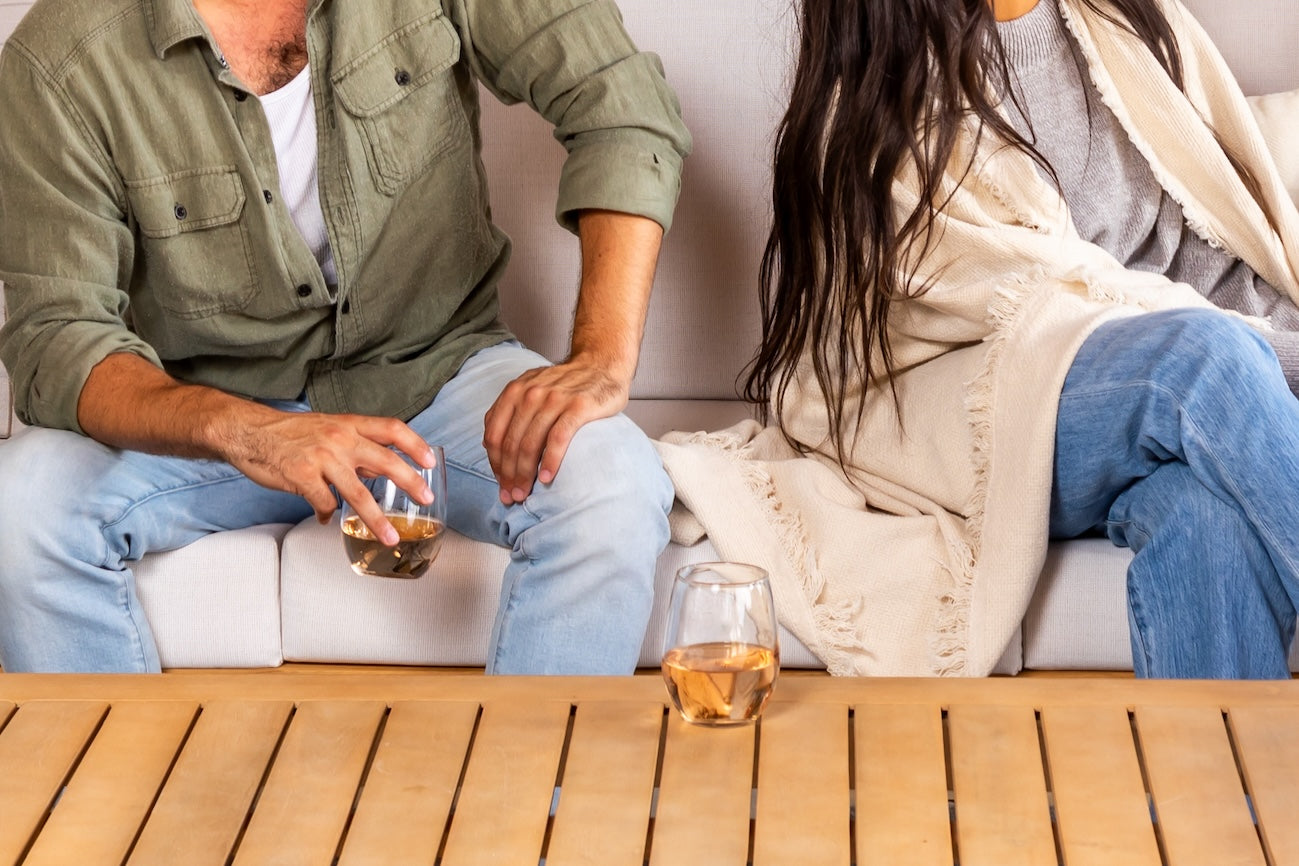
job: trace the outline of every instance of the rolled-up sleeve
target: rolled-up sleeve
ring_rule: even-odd
[[[462,0],[451,9],[469,46],[468,58],[480,79],[502,100],[527,102],[554,126],[554,135],[568,151],[561,177],[555,216],[563,226],[575,232],[578,211],[600,209],[632,213],[653,219],[668,230],[679,194],[683,161],[692,146],[676,95],[669,86],[659,57],[638,50],[625,30],[619,10],[611,0]]]
[[[0,277],[4,283],[7,319],[0,333],[0,356],[10,373],[17,416],[28,424],[80,431],[76,406],[90,370],[110,353],[132,352],[160,365],[157,355],[126,324],[129,277],[133,263],[133,239],[125,220],[124,190],[102,147],[95,144],[84,121],[68,104],[57,79],[11,39],[0,59],[0,168]]]

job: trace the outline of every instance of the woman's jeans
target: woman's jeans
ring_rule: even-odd
[[[1213,310],[1179,310],[1143,315],[1104,324],[1087,339],[1070,369],[1060,398],[1051,515],[1051,537],[1070,538],[1098,529],[1135,554],[1126,579],[1134,670],[1139,677],[1285,678],[1299,595],[1299,404],[1286,384],[1273,351],[1247,324]]]
[[[525,503],[503,506],[483,445],[483,416],[507,383],[526,370],[549,362],[511,341],[477,352],[409,425],[427,440],[444,446],[448,481],[448,525],[462,534],[512,549],[487,656],[489,673],[631,673],[637,662],[651,608],[656,558],[667,542],[672,487],[649,440],[624,415],[591,423],[577,433],[552,484],[537,484]],[[75,433],[32,428],[0,448],[0,663],[6,671],[158,671],[160,660],[127,563],[149,552],[178,548],[210,532],[266,523],[297,523],[313,513],[302,497],[259,487],[225,462],[171,458],[111,449]],[[306,404],[278,403],[277,407],[305,412]],[[339,564],[347,567],[340,540]]]

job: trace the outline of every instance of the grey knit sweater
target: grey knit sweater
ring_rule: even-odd
[[[1086,75],[1085,64],[1060,15],[1056,0],[1041,0],[1033,10],[1017,19],[998,23],[998,30],[1011,70],[1016,99],[1007,102],[1011,124],[1034,146],[1053,168],[1079,234],[1085,240],[1097,244],[1130,269],[1161,273],[1175,281],[1188,283],[1220,307],[1270,319],[1275,330],[1263,333],[1277,353],[1291,390],[1299,394],[1299,307],[1260,278],[1248,265],[1224,251],[1212,247],[1188,227],[1179,204],[1162,189],[1148,165]]]

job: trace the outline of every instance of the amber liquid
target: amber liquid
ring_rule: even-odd
[[[386,515],[399,535],[399,543],[393,548],[380,542],[357,515],[349,515],[342,523],[344,547],[353,569],[359,574],[404,578],[417,578],[425,573],[436,556],[441,545],[444,526],[441,522],[424,517],[409,518],[403,515]]]
[[[744,723],[758,718],[774,687],[778,669],[778,652],[771,648],[742,643],[718,642],[677,647],[667,652],[661,665],[671,699],[687,721],[714,725]]]

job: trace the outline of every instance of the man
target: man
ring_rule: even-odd
[[[670,222],[689,139],[655,56],[636,52],[607,0],[40,0],[19,26],[0,60],[0,269],[9,310],[0,352],[14,382],[17,413],[32,427],[0,451],[0,662],[6,670],[157,671],[160,662],[127,563],[149,551],[176,548],[214,530],[330,516],[341,497],[389,544],[397,539],[360,479],[385,474],[425,501],[430,494],[393,448],[428,466],[434,440],[447,449],[449,526],[472,537],[511,546],[487,669],[512,673],[630,673],[649,614],[655,560],[666,541],[671,488],[648,441],[624,416],[661,235]],[[508,101],[525,100],[550,121],[569,154],[559,189],[558,218],[581,237],[582,277],[569,357],[555,366],[518,345],[497,318],[497,283],[508,257],[508,240],[492,223],[478,147],[478,82]]]

